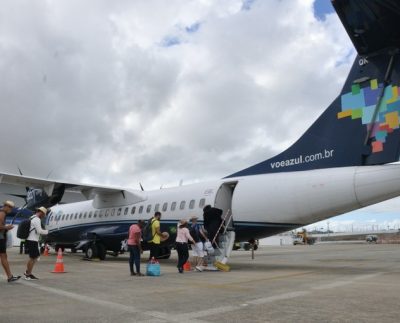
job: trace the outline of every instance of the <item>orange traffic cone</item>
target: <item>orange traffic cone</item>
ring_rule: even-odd
[[[46,243],[44,251],[43,256],[49,256],[49,249],[47,244]]]
[[[189,261],[187,261],[183,266],[184,271],[191,271],[191,265]]]
[[[65,273],[64,269],[63,258],[63,254],[61,249],[60,247],[58,251],[56,263],[53,271],[51,272],[54,273]]]

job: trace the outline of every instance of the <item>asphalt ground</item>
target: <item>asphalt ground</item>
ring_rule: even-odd
[[[41,279],[35,282],[22,280],[7,284],[3,271],[0,277],[0,322],[299,322],[400,322],[398,306],[400,297],[400,245],[345,244],[341,243],[304,246],[263,247],[256,251],[254,261],[248,251],[235,251],[230,260],[231,272],[186,272],[182,275],[177,272],[175,250],[170,260],[161,261],[161,277],[130,277],[128,267],[127,256],[109,257],[104,261],[85,261],[80,253],[65,253],[63,259],[64,267],[67,272],[62,274],[51,273],[55,266],[56,256],[54,250],[49,257],[41,257],[33,272]],[[12,248],[8,253],[13,274],[20,274],[24,272],[27,256],[18,254],[17,248]]]

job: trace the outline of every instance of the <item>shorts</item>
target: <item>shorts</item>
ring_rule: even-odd
[[[198,257],[204,257],[204,247],[203,242],[199,241],[201,242],[196,242],[195,245],[192,245],[193,256]]]
[[[6,239],[0,239],[0,253],[4,254],[5,252],[6,254]]]
[[[40,256],[39,249],[39,245],[37,241],[26,240],[25,247],[27,251],[29,256],[31,259],[35,259],[39,257]]]

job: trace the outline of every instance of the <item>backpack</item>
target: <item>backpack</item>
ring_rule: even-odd
[[[149,219],[145,225],[142,230],[142,237],[144,242],[150,242],[152,239],[153,241],[154,236],[152,233],[152,224],[154,219],[153,217]]]
[[[200,226],[197,222],[194,226],[191,226],[189,231],[191,235],[195,242],[197,242],[201,241],[200,230]]]
[[[31,222],[31,218],[21,221],[20,224],[18,226],[17,233],[17,237],[20,239],[27,239],[31,231],[35,230],[34,229],[30,230]]]

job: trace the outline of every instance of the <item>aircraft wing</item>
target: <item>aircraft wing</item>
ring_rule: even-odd
[[[400,17],[400,2],[396,0],[332,0],[333,5],[355,47],[360,55],[370,55],[386,48],[397,48],[400,41],[400,29],[398,25]]]
[[[145,199],[142,192],[138,191],[137,192],[129,191],[123,188],[102,186],[98,185],[91,185],[76,183],[71,183],[46,179],[4,173],[0,173],[0,193],[14,197],[27,198],[34,189],[45,193],[50,199],[54,197],[50,204],[65,203],[75,202],[92,199],[96,201],[96,207],[105,207],[122,205],[128,203],[134,203]]]

